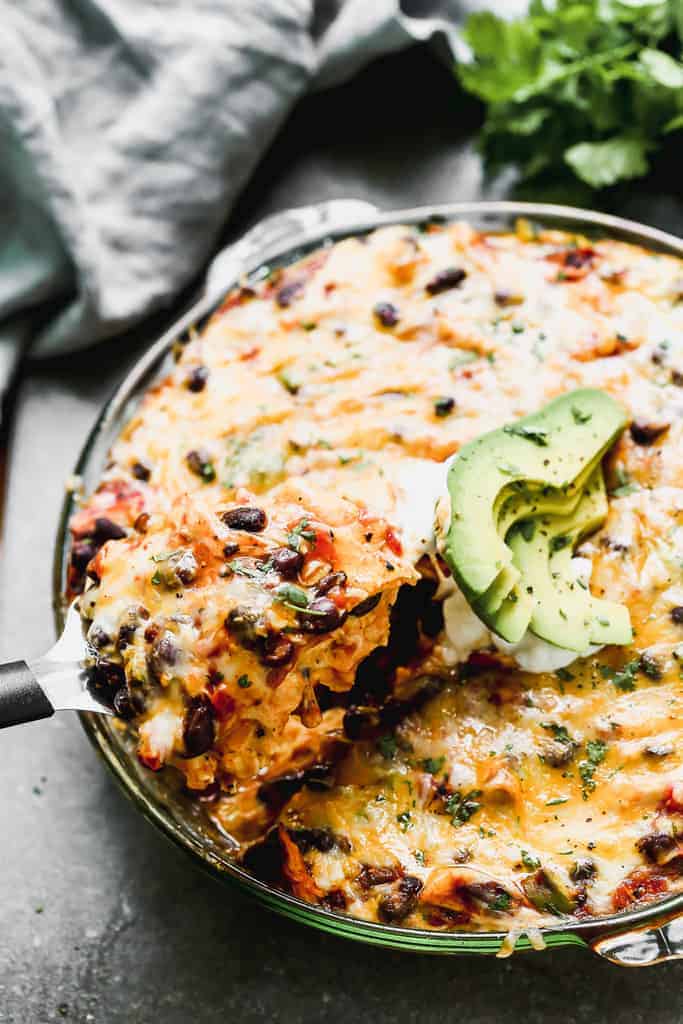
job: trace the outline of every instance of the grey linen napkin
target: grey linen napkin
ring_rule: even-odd
[[[485,4],[468,0],[151,0],[0,0],[0,261],[0,392],[20,349],[40,357],[76,349],[123,330],[173,298],[205,264],[238,193],[297,99],[309,89],[326,87],[350,76],[374,57],[438,35],[449,53],[458,54],[458,30],[468,12]],[[509,13],[520,4],[498,2]]]

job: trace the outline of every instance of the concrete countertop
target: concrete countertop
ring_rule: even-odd
[[[619,970],[576,948],[507,959],[429,959],[341,941],[276,917],[205,876],[145,822],[117,788],[88,743],[74,714],[60,714],[50,721],[0,733],[3,784],[0,805],[0,1023],[33,1024],[56,1020],[110,1024],[212,1024],[228,1020],[305,1022],[390,1021],[429,1023],[465,1019],[476,1024],[561,1020],[567,1022],[679,1022],[678,965],[638,971]],[[367,198],[386,208],[428,202],[502,196],[502,184],[486,185],[471,137],[478,109],[461,98],[449,74],[422,51],[381,61],[351,85],[306,102],[287,126],[247,192],[227,234],[275,209],[338,196]],[[0,654],[6,659],[39,655],[52,642],[51,575],[52,550],[64,482],[99,408],[146,341],[154,340],[163,316],[133,334],[90,352],[25,368],[19,384],[14,415],[0,595]],[[652,188],[625,196],[621,210],[672,231],[683,227],[683,201],[669,190]]]

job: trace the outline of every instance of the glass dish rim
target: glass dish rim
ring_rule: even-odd
[[[148,820],[210,875],[248,892],[270,908],[308,925],[361,941],[401,949],[447,954],[468,952],[493,953],[500,949],[508,931],[437,931],[407,928],[367,921],[310,904],[259,881],[238,865],[221,859],[177,825],[161,802],[144,790],[110,742],[100,716],[83,712],[78,716],[91,743],[108,766],[121,788]],[[683,240],[661,230],[610,214],[554,204],[506,201],[478,201],[457,203],[439,203],[375,213],[339,227],[312,232],[303,240],[283,244],[278,252],[264,260],[255,259],[241,269],[249,274],[265,263],[284,266],[323,244],[391,224],[416,223],[434,218],[474,220],[478,218],[512,221],[523,216],[548,227],[573,227],[577,232],[597,229],[631,242],[683,258]],[[172,345],[189,327],[206,319],[220,305],[221,299],[203,297],[142,353],[103,406],[80,451],[74,474],[79,477],[86,469],[107,426],[125,414],[124,410],[142,399],[147,378],[168,353]],[[564,921],[539,929],[547,947],[570,944],[585,945],[612,932],[636,929],[683,910],[683,893],[627,911],[602,917]],[[54,550],[53,579],[53,605],[57,632],[63,625],[65,572],[68,560],[69,539],[68,524],[75,502],[74,492],[67,492],[63,501]],[[522,934],[515,949],[530,949],[532,943]]]

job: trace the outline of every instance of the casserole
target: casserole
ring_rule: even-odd
[[[373,215],[355,205],[330,204],[277,216],[254,230],[235,247],[220,256],[209,272],[205,294],[177,325],[148,352],[103,413],[76,469],[84,478],[88,493],[100,474],[108,447],[132,413],[137,400],[157,377],[173,342],[193,325],[200,323],[213,309],[228,286],[244,274],[266,263],[271,267],[284,266],[320,245],[323,239],[340,237],[395,223],[417,223],[432,217],[467,220],[477,228],[501,228],[517,217],[534,218],[549,227],[565,228],[586,235],[601,229],[614,238],[645,244],[650,248],[681,255],[681,245],[661,232],[644,230],[614,218],[551,207],[526,204],[465,204]],[[432,950],[442,952],[497,952],[505,939],[505,932],[435,933],[362,921],[309,905],[268,888],[229,860],[225,837],[210,828],[184,794],[148,774],[131,759],[125,736],[114,726],[85,717],[86,730],[130,793],[142,804],[144,811],[173,837],[223,877],[239,880],[271,906],[321,927],[357,938],[403,948]],[[676,923],[668,921],[645,942],[638,940],[639,955],[629,951],[633,946],[610,934],[616,923],[611,919],[590,919],[545,928],[542,941],[549,945],[592,940],[599,952],[622,962],[657,959],[673,954],[669,945],[676,936]],[[629,929],[655,913],[670,914],[678,905],[677,897],[618,917],[618,922]],[[61,594],[64,582],[67,522],[73,507],[67,500],[57,552],[56,581]],[[519,936],[516,948],[528,948],[529,936]]]

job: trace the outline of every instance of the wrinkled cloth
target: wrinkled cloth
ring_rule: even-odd
[[[74,350],[121,331],[171,300],[204,266],[239,192],[296,101],[309,89],[326,87],[347,79],[377,55],[399,50],[414,41],[440,38],[442,51],[458,55],[458,31],[470,10],[493,5],[467,0],[195,0],[0,0],[3,39],[0,55],[0,388],[18,350],[25,348],[38,357]],[[516,3],[498,1],[506,14]]]

